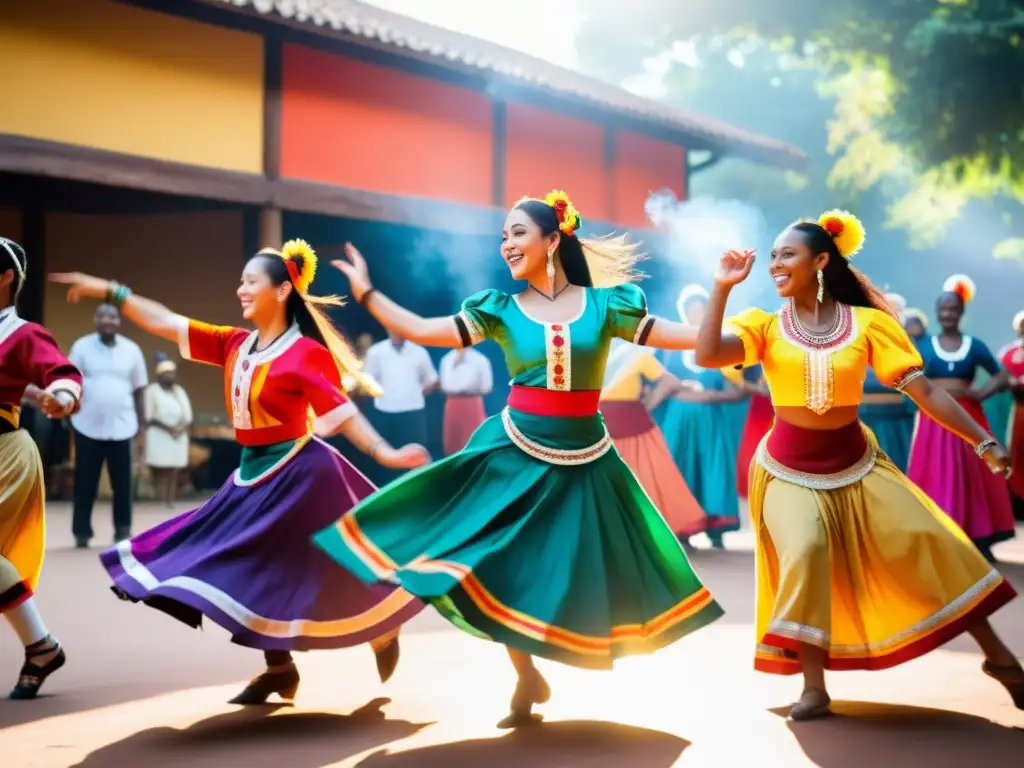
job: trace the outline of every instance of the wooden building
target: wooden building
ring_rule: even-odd
[[[76,269],[118,279],[182,312],[215,322],[238,322],[233,292],[241,264],[256,248],[293,236],[303,236],[328,255],[351,238],[372,258],[377,285],[425,312],[451,312],[464,292],[499,280],[494,250],[504,209],[523,194],[566,188],[593,227],[644,228],[644,201],[654,189],[669,188],[682,197],[698,167],[728,153],[787,168],[802,167],[802,152],[769,139],[647,100],[502,47],[349,0],[0,0],[0,221],[0,232],[26,244],[32,275],[24,294],[23,314],[46,322],[65,346],[91,329],[91,307],[65,305],[58,289],[44,285],[44,272]],[[219,374],[203,366],[186,366],[181,374],[199,412],[220,412]],[[323,292],[343,288],[326,268],[316,287]],[[356,307],[341,322],[357,331],[366,320]],[[167,346],[126,329],[149,353]]]

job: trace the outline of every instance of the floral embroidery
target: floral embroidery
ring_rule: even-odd
[[[571,375],[571,352],[570,333],[568,324],[557,323],[553,324],[545,324],[545,332],[547,367],[547,388],[556,391],[565,391],[570,389]]]
[[[608,452],[612,446],[611,436],[606,431],[603,437],[592,445],[579,449],[559,449],[545,446],[531,439],[521,432],[512,419],[509,409],[505,408],[502,412],[502,421],[507,435],[514,444],[525,453],[543,462],[556,465],[571,466],[589,463],[600,458]]]

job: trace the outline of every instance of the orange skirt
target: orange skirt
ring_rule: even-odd
[[[673,458],[665,439],[643,404],[637,401],[602,401],[599,406],[609,433],[619,454],[632,471],[673,532],[682,538],[706,531],[708,518],[688,487]]]

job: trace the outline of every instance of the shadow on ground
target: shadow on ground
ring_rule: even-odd
[[[236,766],[290,768],[321,768],[373,748],[411,736],[428,725],[387,719],[381,708],[389,699],[377,699],[348,715],[301,712],[292,713],[289,705],[248,708],[202,720],[184,729],[164,727],[145,730],[95,751],[72,768],[107,768],[135,766],[150,768],[196,768],[200,766]]]
[[[490,768],[519,768],[523,766],[571,766],[583,768],[671,768],[690,742],[663,732],[598,721],[564,721],[539,724],[517,730],[499,738],[473,740],[437,745],[400,752],[379,751],[359,762],[359,768],[449,768],[453,766],[486,766]]]
[[[788,724],[804,753],[819,768],[903,768],[920,762],[922,755],[927,754],[929,768],[954,768],[983,763],[986,768],[1020,768],[1024,763],[1024,729],[1004,726],[973,715],[936,709],[899,705],[839,701],[833,703],[834,716],[810,722]],[[781,716],[787,716],[789,707],[771,710]]]

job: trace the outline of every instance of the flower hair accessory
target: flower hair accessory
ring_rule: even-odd
[[[833,239],[841,256],[849,260],[860,251],[865,240],[866,234],[862,223],[855,215],[843,210],[831,210],[822,214],[818,219],[818,223]]]
[[[581,216],[566,193],[561,190],[553,190],[545,196],[544,202],[554,209],[559,226],[559,230],[565,235],[574,236],[581,224]]]
[[[283,246],[280,253],[282,259],[285,263],[292,284],[300,294],[305,295],[312,284],[316,273],[317,265],[317,257],[312,247],[306,241],[299,239],[287,241]]]
[[[942,290],[947,293],[952,293],[958,296],[963,304],[966,305],[972,301],[976,294],[977,289],[975,284],[971,278],[964,274],[956,274],[947,278],[943,285]]]

